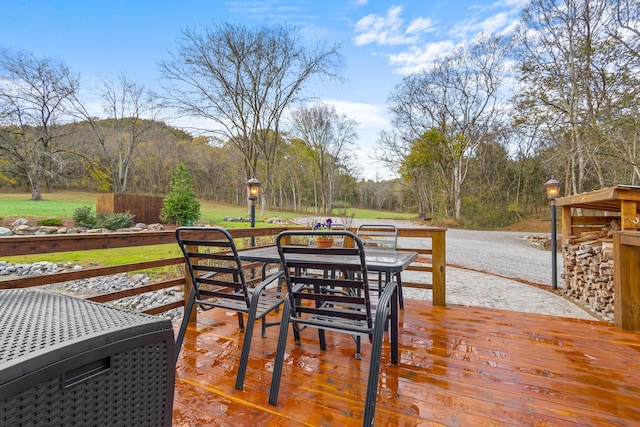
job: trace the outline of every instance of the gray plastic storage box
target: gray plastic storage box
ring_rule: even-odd
[[[175,372],[175,349],[173,329],[169,320],[122,310],[106,305],[32,289],[0,290],[0,426],[171,426]]]

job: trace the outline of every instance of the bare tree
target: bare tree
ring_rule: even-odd
[[[620,60],[619,49],[608,34],[607,18],[611,4],[609,0],[533,0],[524,12],[522,34],[519,41],[519,58],[521,62],[521,105],[526,106],[532,117],[545,116],[543,136],[549,139],[554,149],[554,156],[549,167],[560,175],[564,173],[565,191],[572,194],[578,194],[593,188],[599,188],[606,185],[607,174],[601,153],[607,144],[603,121],[626,91],[620,86],[629,76]]]
[[[155,125],[155,121],[162,110],[162,106],[158,101],[158,97],[152,92],[147,90],[141,85],[130,80],[126,75],[122,74],[115,80],[105,80],[99,94],[103,101],[103,109],[106,115],[107,120],[101,120],[91,115],[80,101],[76,100],[76,116],[86,121],[90,124],[101,152],[100,156],[106,164],[107,171],[111,178],[114,192],[119,193],[126,192],[128,179],[137,147],[143,142],[146,135]]]
[[[63,144],[60,124],[72,99],[78,90],[80,80],[65,65],[46,58],[37,58],[28,53],[22,52],[13,53],[6,50],[0,53],[0,155],[8,159],[14,172],[25,177],[31,185],[31,200],[42,200],[40,185],[43,180],[57,177],[64,171],[69,152]]]
[[[462,187],[468,171],[469,162],[475,149],[484,141],[490,130],[502,117],[500,108],[501,92],[507,72],[505,64],[510,47],[506,40],[496,37],[482,37],[469,47],[456,49],[452,54],[437,61],[427,70],[407,76],[390,97],[394,124],[401,130],[406,141],[419,141],[426,132],[436,129],[444,138],[441,155],[451,159],[451,175],[442,178],[450,185],[449,194],[452,199],[455,219],[460,219],[462,207]]]
[[[614,0],[611,6],[609,18],[605,26],[608,35],[619,45],[620,49],[616,51],[616,62],[620,65],[616,66],[615,81],[623,80],[624,84],[617,91],[618,108],[614,108],[610,115],[611,119],[610,132],[611,148],[607,155],[614,158],[620,158],[623,166],[616,169],[629,169],[628,176],[623,182],[637,184],[640,180],[640,103],[638,73],[640,66],[640,3],[636,0]]]
[[[315,179],[314,192],[320,195],[323,213],[331,213],[333,201],[336,195],[337,178],[341,167],[346,164],[342,158],[347,152],[349,145],[353,144],[357,136],[355,130],[356,122],[343,114],[338,114],[333,106],[320,104],[310,107],[302,107],[292,113],[293,134],[303,141],[313,162]]]
[[[184,30],[176,52],[172,54],[172,59],[161,64],[166,90],[171,103],[179,113],[204,122],[198,129],[213,134],[222,143],[231,142],[242,152],[246,179],[257,172],[259,158],[264,161],[265,177],[260,177],[260,181],[267,184],[264,189],[268,193],[274,160],[281,151],[280,122],[286,108],[292,103],[301,99],[301,91],[312,77],[337,78],[334,69],[339,58],[338,47],[319,43],[311,48],[305,47],[299,39],[297,29],[284,26],[251,29],[241,25],[213,23],[210,27],[197,31],[193,29]]]
[[[612,17],[611,25],[607,27],[609,34],[617,41],[622,44],[629,54],[633,56],[637,59],[640,59],[640,3],[636,0],[613,0]]]

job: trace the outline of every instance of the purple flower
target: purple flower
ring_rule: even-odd
[[[330,230],[331,228],[332,222],[331,218],[327,218],[325,222],[324,223],[318,222],[313,226],[313,230],[321,230],[319,231]]]

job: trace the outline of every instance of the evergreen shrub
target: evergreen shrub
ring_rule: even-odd
[[[193,179],[185,164],[179,163],[174,170],[170,186],[171,190],[164,200],[163,206],[160,215],[160,220],[166,224],[185,225],[193,225],[200,217],[200,204],[193,189]]]
[[[55,218],[50,218],[48,219],[41,219],[37,221],[37,224],[41,226],[62,226],[63,224],[62,220]]]

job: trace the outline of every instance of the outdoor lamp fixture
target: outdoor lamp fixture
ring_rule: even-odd
[[[559,195],[560,186],[560,182],[558,181],[552,176],[545,184],[546,191],[548,200],[550,200],[551,210],[551,241],[552,263],[552,289],[557,289],[557,252],[556,221],[556,199]]]
[[[247,181],[247,191],[248,199],[254,203],[254,205],[257,198],[259,194],[260,184],[260,183],[255,177],[253,177]]]
[[[250,202],[250,227],[253,228],[255,227],[255,203],[258,197],[259,193],[260,186],[260,182],[254,176],[247,181],[247,192],[248,198]],[[255,246],[255,237],[252,235],[250,238],[251,247]]]
[[[546,189],[547,196],[549,200],[554,200],[559,196],[559,192],[561,183],[558,181],[552,176],[551,179],[544,184]]]

